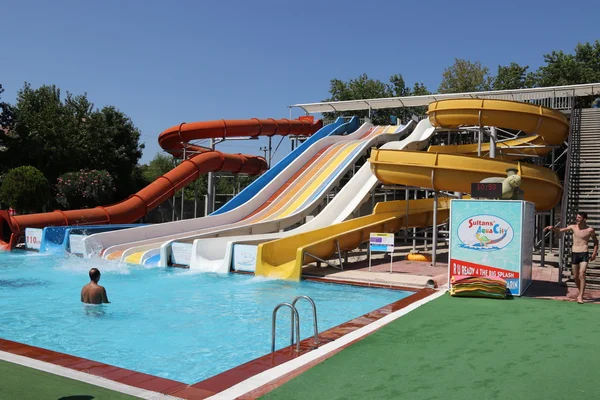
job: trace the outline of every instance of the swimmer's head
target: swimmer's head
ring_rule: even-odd
[[[100,271],[96,268],[92,268],[91,270],[90,268],[89,274],[90,280],[95,282],[97,284],[100,279],[101,275]]]

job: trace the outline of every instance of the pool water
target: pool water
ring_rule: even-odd
[[[310,282],[290,282],[237,274],[219,275],[174,268],[146,267],[72,257],[30,253],[0,253],[0,338],[6,339],[65,353],[120,367],[192,384],[269,353],[271,344],[271,325],[273,308],[282,302],[290,302],[298,295],[309,295],[317,305],[319,332],[326,330],[407,296],[412,292]],[[89,282],[88,272],[91,267],[98,267],[102,274],[100,284],[106,288],[110,305],[85,305],[80,302],[80,292],[83,285]],[[290,310],[283,308],[278,312],[276,349],[290,345]],[[297,304],[300,316],[302,339],[313,334],[312,311],[307,301],[300,300]]]

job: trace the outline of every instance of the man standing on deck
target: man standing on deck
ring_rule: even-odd
[[[101,275],[100,271],[96,268],[92,268],[89,272],[90,282],[82,288],[81,295],[81,302],[89,304],[96,304],[109,303],[106,292],[105,288],[99,285],[98,285]]]
[[[560,229],[552,226],[547,226],[544,231],[552,230],[557,233],[562,233],[572,231],[573,235],[573,241],[571,259],[574,279],[579,291],[577,299],[577,303],[583,304],[583,297],[586,284],[586,271],[588,263],[596,259],[598,251],[598,240],[594,229],[586,225],[587,213],[583,212],[579,212],[576,216],[576,224],[570,225],[565,228]],[[588,252],[588,244],[591,237],[594,246],[591,258]]]

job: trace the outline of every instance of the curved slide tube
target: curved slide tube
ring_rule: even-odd
[[[527,157],[543,156],[549,153],[553,148],[546,145],[543,138],[537,135],[531,135],[526,137],[499,141],[496,144],[496,158],[506,160],[518,160]],[[434,153],[457,154],[477,156],[478,152],[478,144],[464,144],[462,145],[433,145],[429,147],[427,151]],[[489,156],[490,148],[489,142],[481,144],[481,152],[483,158]]]
[[[341,189],[322,211],[312,219],[299,227],[289,231],[266,234],[258,234],[242,236],[196,239],[193,244],[190,268],[213,272],[225,273],[229,272],[233,257],[233,247],[237,244],[244,244],[255,245],[308,231],[325,227],[344,221],[354,213],[363,203],[369,199],[373,188],[378,182],[377,178],[372,174],[369,162],[366,162],[350,180]],[[407,137],[400,141],[389,141],[381,148],[421,150],[425,148],[435,131],[427,119],[421,121]],[[405,134],[401,130],[400,137]],[[412,120],[409,125],[413,124]]]
[[[527,133],[540,135],[548,145],[559,145],[563,143],[568,133],[569,127],[567,119],[561,112],[532,104],[503,100],[477,99],[457,99],[455,100],[443,100],[431,103],[428,109],[428,116],[433,126],[444,128],[455,128],[466,125],[493,126],[522,131]]]
[[[369,162],[374,174],[383,183],[423,187],[439,190],[470,192],[470,184],[492,176],[504,176],[507,168],[517,168],[522,178],[521,188],[525,191],[525,199],[534,202],[537,208],[543,210],[552,209],[560,200],[562,189],[557,175],[548,169],[522,163],[460,155],[373,149]],[[432,124],[438,127],[455,128],[465,125],[485,125],[505,127],[539,135],[546,143],[562,143],[567,136],[569,127],[565,117],[559,112],[528,104],[507,101],[460,99],[437,102],[430,105],[428,114],[432,117]],[[289,279],[300,279],[302,266],[305,262],[304,253],[309,252],[325,259],[334,254],[334,242],[343,231],[338,225],[322,229],[316,236],[309,236],[310,232],[262,244],[258,247],[256,275]],[[293,248],[298,248],[293,261],[281,255]],[[540,154],[547,154],[547,148],[532,148]],[[283,240],[289,241],[290,249],[282,249]],[[455,145],[453,150],[473,148]],[[355,230],[359,229],[361,223],[371,224],[371,220],[363,220]],[[317,249],[318,253],[313,253],[306,249]],[[505,118],[513,118],[508,122]]]
[[[0,249],[9,250],[13,248],[26,227],[42,228],[47,226],[103,224],[127,224],[139,219],[171,196],[178,190],[196,179],[198,175],[209,172],[224,171],[254,175],[264,172],[267,168],[265,158],[238,154],[227,154],[216,151],[208,151],[202,147],[188,145],[186,141],[203,138],[220,137],[271,135],[279,134],[284,135],[294,134],[303,135],[310,135],[322,127],[322,120],[315,123],[303,120],[267,120],[254,119],[227,121],[223,120],[184,124],[167,129],[159,137],[159,144],[167,151],[174,155],[182,154],[184,148],[202,152],[187,160],[140,191],[121,202],[110,206],[91,209],[64,211],[16,216],[10,216],[7,211],[0,211]]]
[[[398,184],[422,187],[435,190],[448,191],[470,192],[471,183],[480,181],[486,178],[506,175],[506,170],[510,168],[517,168],[519,174],[522,178],[521,188],[524,192],[524,199],[535,203],[538,210],[548,210],[552,208],[560,201],[562,190],[559,179],[554,172],[546,168],[524,163],[459,155],[387,150],[373,150],[370,160],[374,173],[380,181],[386,184]]]
[[[165,241],[194,234],[198,232],[239,221],[258,208],[274,194],[286,181],[311,160],[315,154],[340,140],[343,140],[361,132],[350,133],[357,125],[357,117],[347,123],[339,124],[343,119],[337,120],[338,124],[331,132],[327,126],[321,129],[327,133],[326,137],[304,148],[300,154],[276,176],[264,184],[261,190],[257,194],[234,209],[223,214],[211,215],[199,218],[177,221],[130,229],[126,231],[108,232],[92,235],[84,239],[85,256],[89,257],[104,249],[104,255],[112,258],[118,258],[123,251],[134,246],[146,246],[157,248]],[[321,130],[316,135],[321,136]]]

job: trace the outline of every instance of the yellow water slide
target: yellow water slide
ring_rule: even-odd
[[[328,258],[338,250],[342,251],[355,249],[362,243],[369,240],[370,233],[396,232],[403,228],[423,227],[430,226],[433,222],[433,198],[407,201],[403,200],[378,203],[375,207],[374,212],[370,215],[335,224],[331,226],[286,237],[259,245],[257,254],[256,275],[291,280],[300,280],[301,276],[302,266],[316,260],[311,255],[324,259]],[[442,221],[448,218],[449,202],[446,198],[440,198],[438,204],[438,221]]]
[[[420,152],[396,150],[372,150],[369,161],[374,174],[382,183],[422,187],[430,189],[470,193],[470,184],[489,177],[505,177],[507,168],[516,168],[522,179],[521,188],[524,192],[525,199],[534,203],[539,210],[550,210],[560,201],[562,190],[558,176],[549,169],[511,160],[512,156],[501,159],[492,159],[458,153],[474,154],[477,145],[460,145],[456,146],[438,146],[444,149],[438,152]],[[325,259],[336,253],[336,239],[342,251],[352,249],[368,239],[370,232],[394,232],[406,227],[418,227],[431,225],[433,219],[432,199],[419,200],[386,202],[377,204],[373,214],[324,228],[287,237],[258,245],[256,275],[295,280],[300,280],[302,266],[314,260],[307,253]],[[540,146],[561,144],[568,134],[569,125],[564,115],[557,111],[525,103],[500,100],[472,99],[441,100],[430,104],[428,113],[431,124],[439,128],[451,129],[469,125],[484,126],[493,126],[523,131],[531,136],[504,142],[506,147],[531,143],[538,146],[527,148],[522,157],[547,154],[549,148]],[[442,222],[449,209],[446,200],[440,200],[438,220]]]

